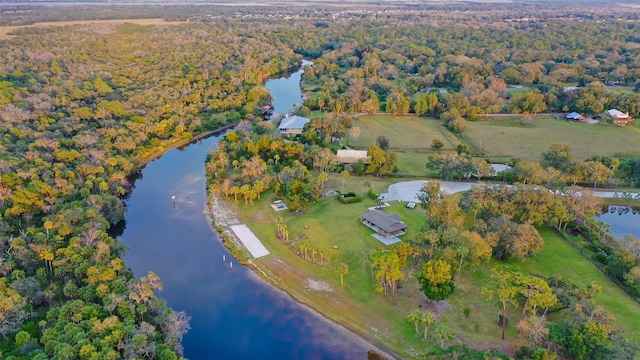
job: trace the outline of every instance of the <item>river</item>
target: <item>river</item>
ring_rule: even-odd
[[[302,60],[302,69],[292,73],[286,73],[280,78],[270,80],[265,83],[264,87],[272,94],[273,98],[272,104],[274,108],[274,116],[276,113],[285,117],[293,112],[295,108],[300,106],[303,100],[299,84],[300,82],[304,67],[313,63],[306,60]]]
[[[216,146],[220,137],[210,137],[181,149],[172,150],[150,163],[143,169],[127,202],[126,226],[120,238],[130,248],[124,258],[137,277],[152,271],[160,275],[164,288],[158,295],[166,300],[169,306],[178,311],[186,311],[191,318],[191,329],[183,338],[184,356],[192,359],[365,359],[370,346],[358,337],[296,302],[287,294],[267,284],[247,268],[237,263],[230,264],[231,256],[218,239],[204,214],[206,194],[204,163],[207,153]],[[288,77],[289,84],[282,84],[282,79],[268,81],[280,81],[277,87],[286,90],[284,97],[290,99],[289,107],[301,100],[299,86],[301,70]],[[272,95],[278,103],[282,96],[271,86]],[[276,106],[276,111],[287,111],[287,104]],[[297,94],[290,89],[298,89]]]

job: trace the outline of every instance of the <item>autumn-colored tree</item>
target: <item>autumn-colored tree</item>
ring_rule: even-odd
[[[438,301],[448,298],[455,289],[455,285],[452,281],[451,266],[446,262],[442,260],[432,260],[427,261],[422,270],[417,276],[422,290],[428,299]]]

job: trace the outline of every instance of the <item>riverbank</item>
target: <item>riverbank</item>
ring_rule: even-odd
[[[284,293],[306,308],[322,316],[324,320],[338,326],[346,337],[352,341],[360,343],[388,359],[402,359],[397,350],[392,349],[385,343],[381,341],[354,324],[325,312],[309,297],[300,296],[298,292],[284,285],[282,277],[275,274],[267,268],[251,260],[249,254],[245,251],[243,256],[237,259],[249,267],[253,272],[255,276],[279,291]],[[220,235],[221,240],[224,239],[223,244],[229,248],[234,254],[234,247],[241,247],[241,244],[229,226],[240,224],[240,216],[235,205],[221,198],[214,191],[207,194],[208,200],[208,210],[205,214],[216,232]],[[307,284],[310,291],[331,291],[330,286],[320,281],[309,280]],[[311,279],[311,274],[302,273],[301,269],[296,269],[299,277]],[[278,262],[284,267],[288,266],[280,259],[272,259],[272,261]]]
[[[149,153],[136,158],[135,163],[136,168],[132,171],[135,172],[142,170],[146,164],[162,156],[167,152],[174,149],[184,147],[209,137],[221,134],[226,131],[235,127],[240,123],[240,121],[236,121],[220,128],[210,131],[205,132],[196,136],[186,139],[179,139],[157,148],[153,151]]]

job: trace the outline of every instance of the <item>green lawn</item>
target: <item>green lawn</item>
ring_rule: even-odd
[[[529,160],[541,161],[541,153],[548,150],[552,144],[566,144],[571,147],[574,159],[583,160],[595,155],[612,155],[618,153],[629,153],[640,154],[640,129],[634,126],[620,127],[609,125],[590,125],[570,122],[553,118],[549,116],[535,116],[529,118],[524,125],[521,117],[496,117],[474,122],[467,122],[467,128],[463,133],[464,138],[484,152],[487,157],[511,157]]]
[[[370,181],[377,192],[385,192],[392,180],[352,176],[346,179],[344,189],[365,195],[364,202],[344,205],[333,198],[323,198],[302,214],[273,211],[268,204],[277,198],[270,192],[252,206],[240,205],[238,210],[241,218],[263,242],[272,254],[254,261],[266,274],[300,301],[311,305],[326,316],[339,322],[379,344],[388,344],[397,353],[410,357],[430,346],[414,336],[413,325],[404,318],[408,312],[422,305],[424,309],[433,310],[419,290],[415,275],[419,269],[406,268],[406,280],[403,291],[393,296],[375,292],[369,267],[365,261],[366,255],[385,245],[371,236],[372,231],[356,219],[375,203],[366,196],[365,181]],[[524,262],[514,260],[510,263],[525,273],[561,274],[583,287],[596,280],[602,287],[604,292],[595,299],[614,315],[618,326],[624,330],[625,336],[636,343],[640,342],[640,307],[608,280],[592,265],[555,233],[548,229],[541,229],[541,234],[545,240],[544,250],[535,257]],[[506,341],[500,340],[500,327],[495,320],[497,306],[479,292],[486,279],[489,269],[499,262],[493,261],[473,269],[464,269],[456,290],[448,300],[450,307],[438,321],[450,327],[459,339],[509,349],[517,336],[514,324],[509,325]],[[291,240],[306,234],[304,241],[312,245],[332,263],[325,265],[315,265],[301,259],[275,237],[275,222],[279,215],[289,229]],[[411,210],[406,208],[403,203],[392,202],[387,213],[397,213],[410,227],[403,239],[413,239],[425,219],[424,209],[418,208]],[[349,273],[345,275],[345,287],[341,288],[336,266],[339,262],[349,264]],[[328,292],[311,289],[308,284],[309,278],[323,282],[331,288]],[[332,174],[326,189],[342,189],[342,178],[337,174]],[[513,308],[509,316],[517,318],[521,309]],[[468,318],[462,311],[467,307],[472,311]]]
[[[372,115],[355,118],[352,125],[359,127],[361,132],[360,136],[357,140],[352,142],[353,146],[359,149],[365,149],[376,141],[379,136],[386,136],[389,140],[391,149],[395,151],[398,157],[398,164],[399,174],[406,174],[417,175],[426,174],[425,166],[429,154],[433,152],[431,145],[434,139],[440,139],[444,144],[443,150],[454,150],[460,141],[441,125],[439,121],[433,118],[410,116]]]
[[[365,260],[366,255],[375,252],[377,248],[386,246],[371,236],[372,230],[358,222],[358,217],[376,203],[367,196],[363,178],[351,177],[346,181],[344,191],[352,190],[365,196],[363,203],[343,204],[332,197],[327,197],[310,206],[303,214],[292,214],[288,212],[274,212],[268,204],[276,198],[273,194],[266,194],[252,206],[239,205],[238,210],[242,219],[272,253],[254,261],[257,265],[297,299],[312,306],[328,317],[342,323],[364,336],[377,342],[389,345],[405,357],[425,349],[425,344],[412,335],[413,325],[404,319],[406,312],[394,306],[391,296],[375,292],[369,268]],[[318,249],[317,257],[321,254],[332,262],[327,265],[315,265],[301,259],[275,237],[275,223],[278,216],[282,218],[289,231],[291,241],[306,234],[304,241]],[[398,203],[394,203],[386,212],[397,213],[409,226],[409,231],[402,237],[413,237],[425,219],[424,211],[419,209],[411,210]],[[335,268],[338,263],[346,263],[349,267],[349,273],[345,275],[345,288],[340,288],[340,277]],[[315,291],[309,288],[308,279],[322,281],[330,286],[331,291]],[[333,174],[326,188],[341,189],[342,181],[339,175]],[[389,181],[367,178],[379,191],[386,191]],[[408,298],[396,293],[396,303],[406,302]],[[418,308],[417,299],[412,299],[414,304],[405,304],[409,309]]]
[[[602,288],[602,293],[595,297],[596,302],[606,307],[615,317],[615,324],[622,329],[625,337],[637,344],[640,343],[640,305],[633,300],[604,276],[587,260],[556,233],[548,228],[544,228],[539,230],[545,241],[543,250],[534,257],[524,262],[514,260],[510,263],[525,273],[541,273],[545,275],[559,274],[566,278],[573,280],[579,287],[585,287],[593,281],[597,282]]]
[[[310,304],[326,316],[342,323],[368,338],[388,344],[405,357],[411,357],[431,345],[414,336],[413,324],[405,319],[408,312],[422,305],[424,309],[430,309],[419,289],[415,274],[410,268],[406,268],[406,280],[403,291],[395,293],[395,299],[390,295],[375,292],[369,267],[365,260],[366,255],[386,246],[371,236],[372,230],[361,224],[356,218],[376,203],[367,197],[360,203],[344,205],[333,198],[323,198],[319,203],[311,205],[305,213],[296,215],[286,212],[275,212],[268,205],[276,196],[266,193],[255,205],[247,207],[241,204],[238,208],[242,222],[247,224],[272,254],[253,261],[267,274],[300,301]],[[491,321],[495,313],[493,305],[480,296],[470,271],[465,271],[461,279],[461,284],[449,300],[451,307],[439,321],[448,325],[462,339],[475,341],[487,344],[500,344],[499,337],[500,328]],[[305,241],[323,252],[323,256],[331,259],[331,264],[320,266],[302,260],[275,238],[275,223],[278,216],[282,217],[290,233],[290,239],[294,239],[303,234],[307,236]],[[427,217],[422,208],[408,209],[404,203],[392,202],[385,212],[396,213],[409,226],[408,231],[402,238],[413,239]],[[352,190],[359,194],[365,194],[367,187],[363,184],[364,180],[372,182],[376,191],[385,192],[391,181],[351,176],[346,180],[344,191]],[[331,287],[331,291],[311,291],[306,284],[310,278],[326,282]],[[340,278],[335,269],[338,263],[346,263],[349,267],[349,273],[345,275],[345,287],[340,289]],[[333,174],[326,188],[341,189],[342,181],[339,175]],[[462,313],[464,306],[470,306],[476,314],[470,319],[466,319]]]

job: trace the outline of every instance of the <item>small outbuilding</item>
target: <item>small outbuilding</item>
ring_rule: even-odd
[[[361,215],[360,219],[363,224],[376,231],[378,235],[388,238],[399,236],[405,234],[408,227],[399,217],[397,214],[387,214],[379,210],[372,210],[367,213]]]
[[[635,120],[629,116],[629,113],[624,113],[616,109],[611,109],[607,111],[607,113],[615,125],[624,126],[628,124],[626,123],[632,122]]]
[[[575,112],[572,112],[566,115],[566,119],[572,121],[576,121],[581,122],[585,120],[585,116],[584,116],[579,113]]]
[[[298,135],[303,133],[304,126],[311,121],[309,118],[302,117],[300,116],[295,115],[289,116],[284,118],[280,123],[279,128],[279,133],[289,135]]]

